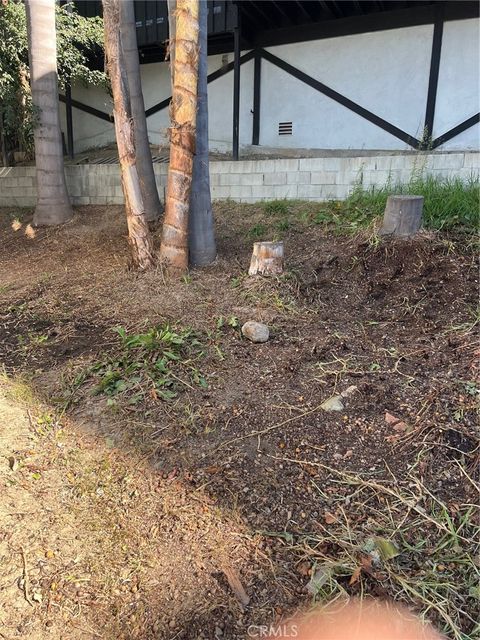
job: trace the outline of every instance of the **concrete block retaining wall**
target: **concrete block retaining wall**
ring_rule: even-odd
[[[382,188],[389,180],[394,184],[407,182],[414,173],[421,172],[437,176],[456,177],[466,180],[473,175],[478,175],[480,167],[480,153],[468,151],[455,153],[387,154],[344,157],[324,157],[230,161],[214,161],[210,163],[211,191],[213,200],[231,199],[235,201],[251,203],[272,199],[333,200],[344,200],[359,181],[366,187],[377,186]],[[118,165],[67,165],[65,169],[68,190],[74,205],[91,205],[123,204],[123,196]],[[0,168],[0,206],[12,206],[29,207],[34,206],[36,201],[35,167]],[[162,198],[166,186],[167,164],[155,164],[154,168],[158,187]]]

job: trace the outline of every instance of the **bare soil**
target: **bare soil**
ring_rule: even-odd
[[[178,282],[167,282],[160,271],[142,274],[129,271],[125,221],[122,207],[78,207],[74,221],[62,228],[31,230],[29,211],[0,210],[0,359],[7,373],[0,387],[0,559],[0,638],[172,638],[184,639],[245,638],[252,625],[266,625],[312,603],[307,588],[321,553],[337,553],[328,530],[339,516],[338,500],[346,493],[338,478],[366,477],[399,486],[419,464],[423,486],[453,513],[478,499],[471,478],[479,461],[476,398],[478,390],[478,270],[471,242],[460,236],[424,233],[409,241],[379,241],[374,232],[345,236],[308,220],[317,205],[298,205],[306,216],[293,218],[284,230],[260,207],[227,203],[215,206],[219,256],[215,264]],[[122,326],[132,335],[165,324],[193,329],[205,352],[196,364],[207,386],[180,380],[176,397],[167,403],[153,393],[133,402],[122,392],[112,399],[95,392],[99,377],[88,368],[118,354],[120,339],[112,328]],[[262,224],[262,238],[284,237],[288,269],[283,277],[271,279],[246,277],[252,243]],[[404,598],[372,574],[338,580],[346,593]],[[272,339],[256,345],[242,338],[239,325],[251,319],[268,323]],[[341,412],[325,412],[320,405],[327,399],[354,386]],[[467,639],[474,628],[475,604],[469,602],[469,615],[459,622]],[[351,525],[370,519],[369,505],[352,513]],[[445,622],[434,608],[427,615],[441,628]],[[453,564],[449,578],[462,587],[462,577]],[[421,611],[425,604],[412,598],[408,603]]]

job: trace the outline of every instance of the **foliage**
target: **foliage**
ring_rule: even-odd
[[[152,399],[160,398],[166,401],[174,398],[180,385],[190,387],[194,384],[204,387],[208,385],[194,363],[203,356],[202,346],[190,328],[176,332],[168,324],[153,327],[144,333],[130,334],[122,327],[118,327],[114,330],[121,338],[120,350],[114,356],[105,361],[96,363],[89,372],[97,382],[94,392],[108,395],[112,405],[115,397],[125,393],[130,404],[135,404],[148,396]]]
[[[467,180],[430,175],[426,175],[421,172],[414,172],[408,182],[402,184],[389,181],[382,187],[365,188],[360,179],[346,200],[321,203],[304,202],[297,200],[275,200],[262,203],[264,215],[248,232],[252,238],[276,237],[298,225],[327,225],[338,233],[353,232],[368,227],[374,219],[383,214],[388,196],[395,194],[407,194],[422,195],[424,199],[423,226],[427,229],[458,230],[474,234],[478,229],[480,205],[480,180],[478,176],[473,175]]]
[[[5,134],[10,140],[10,146],[20,145],[25,151],[32,147],[32,137],[36,119],[31,100],[28,65],[28,43],[25,4],[15,0],[0,3],[0,39],[2,46],[0,53],[0,113]],[[106,83],[106,75],[102,72],[90,69],[88,65],[89,58],[100,55],[103,47],[103,21],[99,17],[85,18],[78,15],[73,4],[56,6],[57,47],[57,60],[60,88],[64,89],[69,82],[83,82],[96,85]]]
[[[409,182],[404,184],[394,184],[388,183],[380,188],[364,189],[361,184],[357,185],[349,197],[341,207],[351,221],[361,226],[370,222],[375,217],[383,214],[388,196],[395,194],[409,194],[420,195],[424,197],[424,204],[423,223],[425,228],[434,229],[450,229],[457,228],[470,231],[476,231],[478,224],[478,216],[480,208],[480,179],[472,175],[469,180],[463,181],[459,178],[447,178],[421,174],[412,176]]]

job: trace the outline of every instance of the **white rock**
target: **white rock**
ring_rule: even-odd
[[[269,329],[267,325],[254,321],[247,321],[242,327],[241,331],[244,336],[250,340],[255,343],[263,343],[268,341],[269,337]]]
[[[341,411],[345,408],[342,402],[342,395],[336,395],[329,398],[321,404],[321,408],[326,411]]]

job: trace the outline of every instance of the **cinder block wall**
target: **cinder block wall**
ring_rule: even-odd
[[[272,199],[341,200],[346,198],[354,186],[360,182],[366,187],[376,186],[382,187],[389,181],[393,184],[407,182],[415,172],[448,177],[458,177],[467,181],[472,175],[478,175],[480,167],[480,152],[439,153],[428,154],[368,155],[364,156],[230,161],[215,161],[210,163],[211,192],[213,200],[231,200],[250,203]],[[65,169],[68,190],[74,205],[91,205],[123,204],[123,196],[118,165],[67,165]],[[35,167],[0,168],[0,206],[30,207],[35,205],[36,197]],[[168,168],[166,164],[155,164],[154,168],[160,195],[164,195]]]

